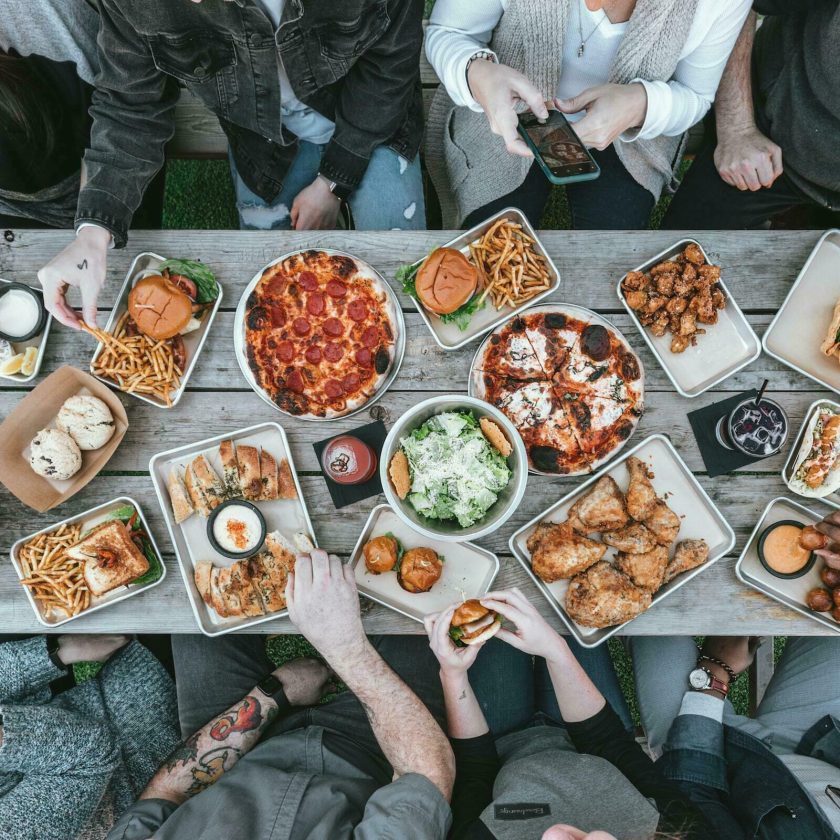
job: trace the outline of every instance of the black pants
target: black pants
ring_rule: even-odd
[[[743,191],[724,182],[715,168],[713,156],[716,143],[706,145],[697,155],[687,172],[664,217],[661,227],[665,229],[697,230],[720,229],[742,229],[758,227],[776,215],[797,206],[816,204],[798,188],[784,172],[774,182],[771,187],[754,191]]]
[[[602,172],[596,180],[567,185],[565,189],[570,209],[573,230],[595,229],[614,230],[645,228],[655,202],[652,194],[635,181],[619,159],[614,146],[603,151],[591,150]],[[523,212],[534,227],[538,227],[553,186],[535,162],[522,185],[510,193],[485,205],[470,214],[464,221],[464,228],[470,228],[506,207],[514,206]]]

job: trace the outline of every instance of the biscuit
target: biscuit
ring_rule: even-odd
[[[59,429],[46,429],[39,432],[32,441],[30,445],[30,465],[34,472],[44,477],[57,480],[67,480],[76,474],[82,466],[82,459],[79,447],[70,435]]]
[[[492,420],[486,417],[482,417],[479,422],[480,428],[485,437],[494,448],[504,457],[508,457],[511,453],[513,448],[500,427]]]
[[[411,489],[411,482],[408,459],[404,452],[400,449],[395,452],[389,464],[389,475],[398,496],[401,500],[405,499]]]
[[[115,433],[115,424],[113,416],[105,402],[95,396],[85,395],[77,395],[66,399],[57,416],[57,427],[72,437],[80,449],[86,451],[99,449],[107,443]]]

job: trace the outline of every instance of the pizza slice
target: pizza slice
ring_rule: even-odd
[[[522,319],[526,323],[525,333],[536,354],[538,363],[543,370],[547,378],[551,378],[563,365],[572,349],[579,343],[581,334],[587,326],[588,321],[568,316],[560,312],[536,312],[524,315]]]
[[[525,321],[520,318],[515,318],[499,332],[491,335],[485,346],[482,357],[477,364],[478,369],[494,376],[523,381],[545,379],[545,374],[536,353],[527,336]]]

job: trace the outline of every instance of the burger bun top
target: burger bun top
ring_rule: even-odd
[[[137,282],[129,294],[128,309],[140,332],[155,340],[164,340],[180,334],[188,325],[192,316],[192,301],[185,293],[167,278],[159,274],[145,277]]]
[[[452,313],[466,303],[475,294],[478,284],[478,270],[460,251],[450,248],[438,248],[429,255],[419,268],[415,280],[416,295],[426,309],[439,315]]]

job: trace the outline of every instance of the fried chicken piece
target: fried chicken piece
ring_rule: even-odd
[[[651,295],[643,308],[643,311],[648,314],[652,314],[664,307],[668,300],[665,296],[657,295]]]
[[[681,314],[680,318],[679,335],[684,336],[692,336],[697,330],[695,315],[692,311],[686,311]]]
[[[702,252],[699,246],[695,243],[691,243],[683,250],[683,255],[688,262],[699,266],[704,264],[705,260]]]
[[[665,306],[666,311],[671,315],[680,315],[685,311],[689,304],[688,300],[684,297],[672,297]]]
[[[558,524],[542,522],[527,540],[527,547],[531,555],[532,571],[545,582],[551,582],[572,577],[588,568],[603,557],[607,549],[605,545],[576,533],[568,522]]]
[[[633,290],[644,290],[649,286],[650,282],[649,276],[643,272],[633,271],[629,271],[622,281],[622,287],[625,292]]]
[[[675,279],[674,286],[674,294],[678,296],[689,296],[694,290],[694,282],[688,279],[682,274]]]
[[[657,501],[657,496],[654,488],[650,480],[650,476],[647,465],[636,456],[630,456],[626,462],[630,478],[628,489],[625,497],[628,514],[635,520],[642,521],[652,513]]]
[[[703,280],[711,284],[717,283],[720,279],[721,267],[718,265],[703,264],[698,269],[699,276],[703,278]]]
[[[677,544],[674,556],[668,564],[665,573],[665,584],[678,575],[702,565],[708,560],[709,552],[709,547],[704,539],[689,539]]]
[[[594,531],[611,531],[624,527],[629,521],[622,492],[613,478],[609,476],[602,476],[590,490],[573,504],[568,513],[568,521],[574,529],[580,533],[590,533]]]
[[[601,628],[626,622],[645,611],[652,604],[652,593],[634,585],[630,578],[606,561],[600,561],[584,572],[574,577],[567,592],[565,604],[567,612],[571,618],[583,626]]]
[[[713,304],[717,310],[725,308],[727,300],[725,294],[719,286],[713,287],[711,292]]]
[[[662,295],[670,296],[673,292],[675,277],[672,273],[664,273],[656,276],[655,279],[655,284],[657,292]]]
[[[704,291],[696,294],[691,300],[689,306],[690,311],[695,313],[697,321],[707,324],[713,324],[717,322],[718,318],[717,310],[714,305],[711,291]]]
[[[670,348],[671,352],[676,354],[684,352],[692,343],[690,336],[681,336],[677,335],[672,338]]]
[[[668,564],[668,549],[661,545],[657,545],[648,552],[635,554],[629,553],[620,553],[615,557],[614,566],[629,577],[635,585],[652,593],[656,592],[663,584]]]
[[[648,292],[641,290],[629,290],[625,292],[625,299],[629,307],[634,310],[639,310],[644,309],[648,302]]]
[[[696,267],[690,263],[686,263],[683,267],[682,271],[682,275],[683,279],[694,284],[695,284],[698,276]]]
[[[651,275],[655,277],[660,274],[669,273],[676,275],[680,272],[680,265],[676,262],[667,260],[653,266],[650,271]]]
[[[676,541],[681,524],[680,519],[661,498],[654,507],[652,512],[644,521],[645,526],[653,533],[658,543],[664,545],[669,545]]]
[[[649,325],[652,334],[657,337],[661,337],[666,334],[668,327],[668,317],[667,313],[662,313],[654,320]]]
[[[626,553],[639,554],[648,552],[655,548],[657,541],[655,535],[646,528],[644,524],[638,522],[634,522],[621,529],[602,533],[602,539],[605,544]]]

